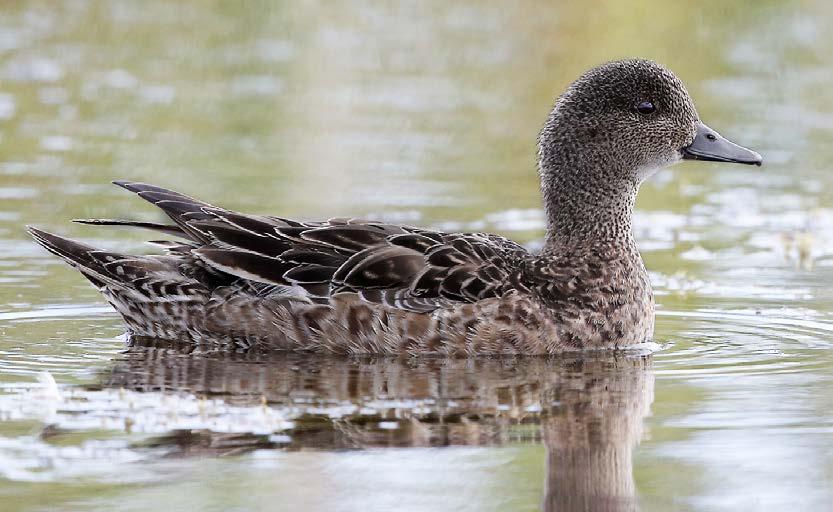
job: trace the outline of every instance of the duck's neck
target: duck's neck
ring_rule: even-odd
[[[618,248],[632,252],[636,247],[632,231],[631,219],[638,189],[638,182],[614,178],[623,174],[617,169],[606,169],[591,164],[582,169],[580,162],[570,162],[570,158],[563,159],[553,155],[542,155],[540,166],[543,199],[547,222],[547,232],[544,251],[560,253],[565,251],[587,249],[598,247]],[[604,165],[604,161],[597,160],[593,163]]]

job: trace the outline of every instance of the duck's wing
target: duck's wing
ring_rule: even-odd
[[[141,183],[120,181],[115,184],[135,193],[162,209],[173,221],[174,225],[105,220],[89,220],[84,223],[129,225],[181,236],[186,241],[166,243],[170,253],[182,255],[184,261],[195,260],[203,265],[202,274],[191,269],[186,272],[189,276],[204,275],[200,280],[226,284],[236,279],[252,289],[268,293],[271,287],[302,289],[310,300],[324,302],[338,293],[354,292],[365,300],[412,311],[425,312],[457,302],[475,302],[486,298],[499,296],[512,289],[525,289],[521,278],[523,266],[530,256],[524,248],[506,238],[482,233],[447,233],[365,220],[341,218],[320,222],[300,222],[278,217],[242,214],[224,209],[163,188]]]

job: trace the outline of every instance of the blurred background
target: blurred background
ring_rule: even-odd
[[[600,419],[624,412],[637,422],[601,429],[626,468],[607,484],[630,498],[627,510],[828,510],[833,500],[833,176],[829,169],[833,148],[833,5],[819,0],[672,3],[656,1],[386,2],[195,2],[63,1],[0,4],[0,500],[15,509],[142,510],[157,502],[179,509],[256,509],[285,504],[288,509],[373,510],[394,504],[401,510],[504,510],[569,509],[558,493],[567,475],[596,475],[580,457],[557,457],[564,434],[555,402],[565,403],[564,381],[592,398],[598,382],[617,383],[623,399],[584,418],[590,432]],[[83,278],[30,243],[23,225],[32,224],[123,251],[147,252],[146,233],[71,225],[67,219],[93,217],[159,219],[153,208],[109,183],[113,179],[140,180],[166,186],[231,209],[312,219],[348,214],[453,230],[494,231],[536,247],[544,234],[535,163],[536,135],[557,95],[584,70],[607,60],[636,56],[654,59],[674,70],[687,85],[706,124],[765,157],[761,169],[689,162],[661,172],[641,189],[634,226],[657,292],[657,341],[663,347],[626,382],[615,379],[621,365],[493,368],[391,368],[368,363],[334,364],[333,374],[370,375],[373,382],[405,379],[400,390],[337,393],[303,362],[205,360],[195,378],[193,356],[157,347],[124,354],[120,322]],[[298,423],[258,423],[259,436],[246,450],[170,457],[172,446],[216,446],[212,433],[245,434],[253,414],[275,414],[288,421],[309,391],[328,405],[311,413],[331,435],[343,414],[331,407],[352,405],[357,420],[384,417],[371,430],[407,432],[407,440],[380,437],[346,444],[299,436]],[[413,421],[430,423],[445,400],[463,403],[455,418],[492,429],[494,437],[443,437],[447,442],[414,442]],[[306,376],[280,394],[262,380],[252,389],[252,367],[267,375],[298,370]],[[202,396],[217,395],[216,423],[206,423]],[[114,405],[133,392],[143,416]],[[203,429],[207,438],[154,437]],[[465,448],[414,447],[464,443]],[[454,393],[437,383],[460,382]]]

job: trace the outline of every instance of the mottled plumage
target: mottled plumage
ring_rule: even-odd
[[[539,167],[548,226],[545,247],[538,255],[501,236],[482,233],[452,233],[364,220],[338,218],[323,222],[306,222],[233,212],[160,187],[128,181],[115,182],[162,209],[174,223],[170,225],[116,220],[85,220],[87,224],[137,226],[177,237],[177,241],[159,241],[165,255],[135,256],[104,251],[36,229],[29,229],[36,241],[74,266],[102,292],[136,335],[232,346],[358,354],[427,354],[461,356],[481,354],[550,354],[569,350],[618,347],[648,340],[653,332],[653,300],[650,283],[631,232],[631,215],[639,184],[657,168],[688,158],[760,163],[758,154],[731,144],[701,123],[686,90],[671,72],[650,61],[634,60],[610,63],[587,72],[559,98],[539,138]]]

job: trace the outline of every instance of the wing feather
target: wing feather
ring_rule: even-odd
[[[169,258],[182,258],[182,273],[209,286],[225,286],[236,283],[242,289],[249,285],[254,293],[263,294],[274,288],[304,290],[311,298],[324,299],[342,292],[355,292],[365,301],[385,304],[394,308],[426,312],[458,302],[472,302],[499,295],[520,286],[518,276],[530,254],[519,245],[499,236],[474,233],[447,233],[351,218],[335,218],[322,222],[302,222],[283,218],[244,214],[223,209],[163,188],[135,182],[116,182],[162,209],[174,222],[174,226],[127,221],[92,220],[85,223],[136,226],[190,238],[188,243],[167,243]],[[102,252],[88,257],[102,259],[100,266],[111,272],[139,271],[135,263],[105,261],[107,256]],[[159,293],[169,290],[142,280],[137,286]]]

